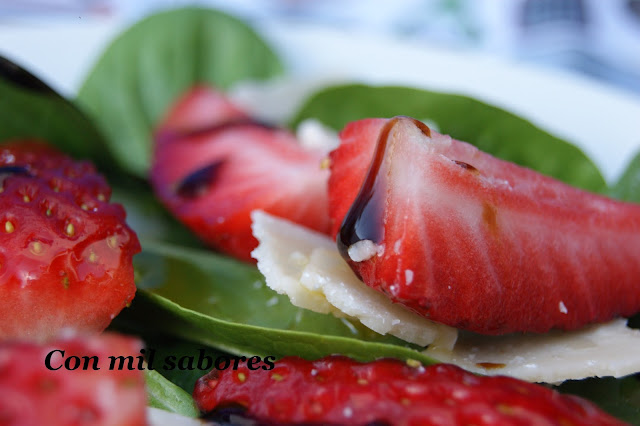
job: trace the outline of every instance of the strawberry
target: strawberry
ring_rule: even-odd
[[[333,229],[342,255],[367,285],[384,293],[393,300],[430,319],[455,327],[485,334],[502,334],[514,332],[545,332],[552,328],[572,330],[594,322],[604,322],[618,316],[629,316],[640,310],[640,205],[623,203],[577,189],[535,172],[495,158],[466,143],[438,134],[416,120],[404,116],[389,120],[373,119],[349,124],[341,134],[341,146],[331,154],[331,175],[329,183],[330,211]]]
[[[45,339],[68,327],[87,332],[102,331],[122,309],[130,303],[135,293],[132,258],[140,249],[137,237],[125,223],[125,212],[119,204],[109,204],[110,190],[105,181],[88,162],[76,162],[41,142],[22,141],[0,145],[0,339],[20,336],[35,339]]]
[[[157,195],[174,215],[211,246],[246,261],[252,261],[250,253],[258,244],[251,231],[250,211],[260,209],[322,232],[328,232],[327,194],[326,185],[329,171],[321,169],[320,164],[325,156],[324,152],[304,149],[290,132],[263,124],[252,119],[232,104],[220,93],[202,88],[194,88],[178,101],[157,130],[155,152],[151,172],[151,181]]]
[[[195,130],[204,129],[224,123],[250,119],[250,117],[221,93],[204,86],[195,86],[177,100],[161,123],[156,133],[156,137],[161,140],[176,138],[182,133],[188,133]]]
[[[146,425],[146,392],[143,372],[137,369],[119,368],[119,361],[110,369],[110,357],[140,357],[141,343],[136,339],[115,335],[105,334],[100,336],[63,338],[41,345],[31,342],[5,341],[0,343],[0,424],[8,426],[73,425],[112,425]]]
[[[308,361],[295,357],[284,358],[274,365],[246,363],[240,364],[237,369],[214,370],[197,381],[194,392],[194,398],[201,412],[208,413],[234,406],[244,407],[247,415],[261,422],[354,425],[377,424],[412,425],[452,425],[456,424],[497,425],[569,424],[574,425],[619,425],[623,423],[603,412],[590,402],[574,396],[562,395],[551,389],[504,376],[483,377],[474,375],[453,365],[441,364],[425,367],[416,361],[403,362],[392,359],[383,359],[368,363],[359,363],[343,356],[331,356],[315,361]]]

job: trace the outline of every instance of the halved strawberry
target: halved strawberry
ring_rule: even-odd
[[[140,249],[137,237],[125,222],[125,212],[120,205],[109,203],[110,190],[102,176],[98,175],[92,165],[86,162],[76,162],[48,146],[38,142],[15,142],[0,145],[0,338],[21,337],[42,339],[55,335],[64,327],[89,332],[102,331],[120,311],[133,299],[135,292],[132,258]]]
[[[589,402],[574,396],[562,395],[551,389],[504,376],[484,377],[476,376],[453,365],[439,364],[424,368],[417,362],[386,359],[368,363],[359,363],[345,357],[334,356],[315,361],[308,361],[295,357],[285,358],[270,366],[263,363],[243,363],[238,369],[214,370],[197,381],[193,397],[203,413],[228,410],[230,406],[243,407],[247,415],[260,423],[267,422],[292,424],[381,425],[528,425],[538,424],[605,425],[622,425],[622,422],[608,415]]]
[[[545,332],[552,328],[576,329],[589,323],[606,321],[618,316],[628,316],[640,311],[640,205],[619,202],[579,190],[532,171],[492,157],[470,145],[433,132],[425,125],[411,118],[398,117],[390,120],[376,119],[352,123],[341,133],[342,145],[331,154],[330,212],[341,253],[366,284],[385,293],[393,300],[430,319],[459,328],[486,334],[501,334],[515,332]]]
[[[156,136],[159,140],[177,138],[182,133],[188,133],[198,130],[205,130],[210,127],[227,122],[251,119],[248,115],[221,93],[204,86],[195,86],[177,100],[157,129]]]
[[[127,368],[119,369],[120,364],[117,359],[112,370],[110,357],[140,357],[141,343],[135,339],[117,335],[105,334],[100,336],[63,338],[41,345],[30,342],[6,341],[0,343],[0,424],[10,426],[73,425],[130,426],[146,424],[146,396],[144,376],[141,370]]]
[[[245,261],[252,261],[250,253],[258,244],[251,232],[250,211],[260,209],[322,232],[327,232],[328,224],[326,183],[329,171],[320,169],[325,153],[303,148],[290,132],[255,121],[235,107],[220,93],[202,88],[195,88],[178,101],[158,129],[151,178],[155,192],[173,214],[210,245]]]

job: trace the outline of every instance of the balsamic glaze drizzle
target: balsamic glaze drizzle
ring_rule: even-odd
[[[380,172],[387,148],[389,137],[394,127],[400,123],[409,121],[424,133],[427,137],[431,137],[431,130],[423,123],[413,118],[402,116],[398,116],[388,120],[381,130],[379,135],[374,153],[368,172],[359,192],[344,219],[337,237],[337,245],[342,257],[349,261],[348,248],[359,241],[370,240],[378,244],[384,236],[383,217],[383,211],[386,194],[381,189],[381,180],[385,178]]]
[[[214,182],[221,166],[225,163],[225,159],[217,160],[187,175],[176,187],[176,193],[182,197],[192,199],[201,196]]]
[[[258,420],[254,417],[248,414],[246,408],[237,404],[233,404],[224,407],[220,407],[202,416],[203,419],[214,422],[214,426],[320,426],[320,423],[285,423],[265,421]],[[372,421],[363,426],[390,426],[389,422],[381,421]],[[323,426],[333,426],[325,424]]]
[[[5,179],[13,175],[32,176],[27,167],[23,166],[12,166],[7,165],[3,166],[0,166],[0,188],[3,188]]]
[[[17,175],[15,174],[24,175],[30,175],[29,170],[24,166],[10,166],[6,165],[4,166],[0,166],[0,175]]]

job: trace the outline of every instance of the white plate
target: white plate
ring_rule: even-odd
[[[421,45],[318,27],[301,26],[290,22],[270,21],[257,28],[275,47],[286,61],[290,74],[300,78],[347,81],[354,80],[378,84],[399,84],[470,95],[502,107],[527,118],[536,124],[582,147],[601,169],[606,179],[611,182],[621,173],[633,154],[640,150],[640,97],[636,94],[629,94],[572,74],[531,68],[471,52],[452,52],[425,45]],[[122,24],[111,21],[83,21],[79,18],[77,22],[16,24],[0,26],[0,52],[26,66],[65,94],[72,96],[106,44],[123,28]]]

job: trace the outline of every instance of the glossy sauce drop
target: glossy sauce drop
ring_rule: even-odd
[[[348,250],[351,245],[363,240],[370,240],[377,244],[381,242],[384,236],[383,213],[385,194],[382,181],[385,177],[380,171],[384,160],[390,135],[394,127],[401,122],[410,122],[421,130],[427,137],[431,137],[431,130],[423,123],[410,117],[398,116],[388,120],[380,132],[372,160],[367,174],[359,192],[344,219],[337,237],[337,245],[342,257],[348,261],[350,260]]]
[[[14,174],[29,175],[29,170],[24,166],[0,166],[0,175],[10,175]]]
[[[202,418],[205,420],[212,421],[212,426],[286,426],[292,424],[257,420],[257,419],[247,413],[247,409],[241,405],[235,404],[219,407],[210,412],[205,414]]]
[[[4,188],[4,181],[11,176],[14,175],[31,176],[28,169],[23,166],[0,166],[0,188]]]
[[[247,413],[247,409],[241,405],[235,404],[220,407],[202,416],[202,420],[213,421],[212,426],[338,426],[334,424],[320,423],[288,423],[269,421],[258,420],[254,417]],[[389,422],[381,421],[372,421],[363,426],[390,426]]]
[[[214,182],[216,179],[218,171],[225,161],[223,160],[218,160],[193,172],[184,178],[176,187],[176,193],[184,198],[193,199],[203,195]]]

